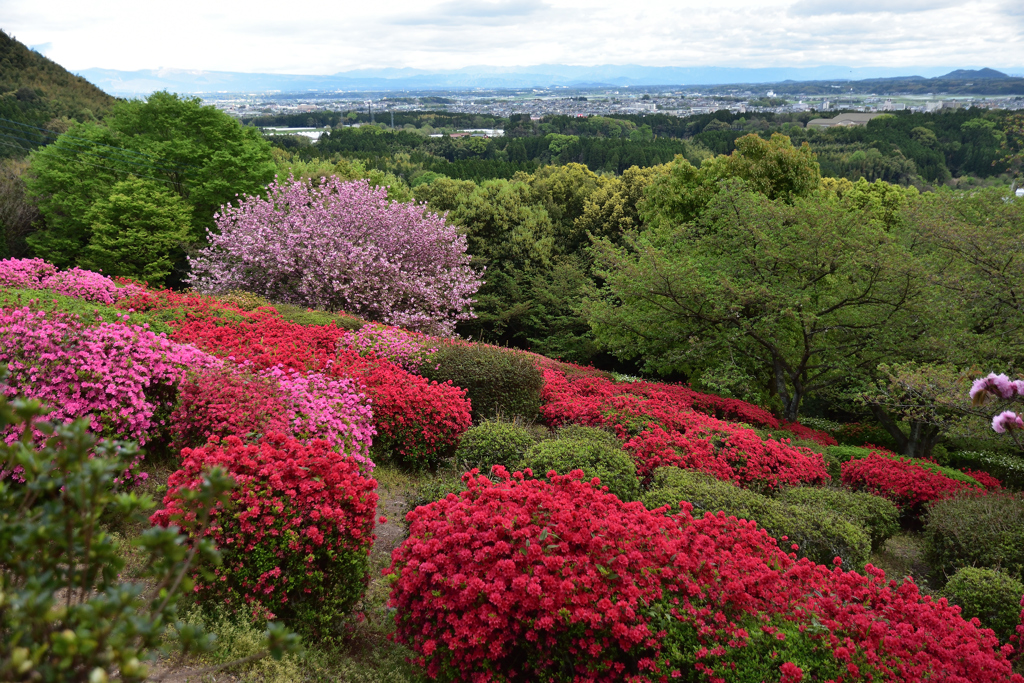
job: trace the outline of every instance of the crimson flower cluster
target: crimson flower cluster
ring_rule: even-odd
[[[918,510],[923,503],[945,497],[962,490],[985,490],[966,482],[950,478],[914,463],[909,459],[886,455],[873,451],[868,456],[843,463],[841,467],[841,481],[853,490],[861,490],[887,498],[903,509]]]
[[[898,585],[869,565],[866,575],[796,560],[754,523],[719,514],[693,520],[687,502],[673,515],[624,502],[582,480],[581,471],[544,480],[496,468],[491,479],[466,474],[468,490],[409,512],[410,537],[393,553],[391,605],[397,609],[395,639],[413,649],[431,677],[476,682],[510,680],[605,681],[667,681],[677,677],[719,683],[740,680],[850,683],[862,681],[1024,681],[1010,670],[1011,646],[1000,647],[993,633],[963,619],[955,606],[921,595],[911,580]]]
[[[213,569],[214,579],[205,580],[197,575],[196,589],[201,595],[259,619],[292,618],[297,623],[321,623],[332,615],[345,615],[363,592],[367,579],[367,556],[372,545],[377,482],[364,474],[354,457],[339,457],[329,442],[317,440],[307,444],[274,433],[249,446],[233,435],[221,442],[215,437],[204,447],[183,450],[181,468],[171,475],[162,508],[151,517],[152,523],[164,526],[176,525],[189,535],[197,533],[197,511],[181,492],[200,487],[204,470],[220,466],[230,473],[236,482],[229,504],[218,504],[204,533],[214,541],[223,555],[223,566]]]
[[[763,440],[751,428],[731,423],[692,409],[691,390],[683,387],[650,383],[616,384],[604,378],[584,376],[571,380],[557,370],[545,369],[542,414],[552,424],[576,423],[611,427],[615,429],[636,464],[638,476],[649,477],[658,466],[674,466],[701,470],[718,477],[746,485],[774,489],[781,485],[817,484],[829,481],[822,455],[805,448],[792,446],[787,440]],[[744,413],[750,420],[763,410],[745,403]],[[768,412],[762,411],[761,424],[775,419]]]

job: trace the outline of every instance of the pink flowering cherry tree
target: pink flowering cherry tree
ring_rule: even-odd
[[[982,406],[989,398],[1004,403],[1000,408],[1008,408],[1010,403],[1017,402],[1024,394],[1024,380],[1011,380],[1004,374],[991,373],[987,376],[979,379],[974,382],[970,391],[973,406]],[[1024,415],[1005,409],[997,413],[992,420],[992,429],[999,434],[1008,433],[1018,446],[1024,450],[1024,444],[1017,435],[1018,431],[1024,430]]]
[[[451,334],[457,321],[472,318],[472,297],[481,284],[478,274],[469,266],[466,237],[442,216],[427,211],[423,204],[388,202],[386,187],[373,187],[363,180],[345,182],[332,175],[317,182],[290,179],[270,184],[266,197],[246,196],[222,208],[215,218],[219,233],[210,232],[210,245],[191,260],[191,285],[204,293],[221,293],[240,288],[275,301],[359,314],[375,321],[436,334]]]

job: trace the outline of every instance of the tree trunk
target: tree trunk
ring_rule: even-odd
[[[915,421],[910,423],[909,434],[904,432],[897,423],[885,410],[878,406],[871,406],[872,413],[897,443],[897,449],[901,454],[917,458],[930,458],[935,445],[941,440],[941,429],[937,426],[922,422]]]

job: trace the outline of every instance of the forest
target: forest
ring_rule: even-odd
[[[1014,191],[1024,159],[1024,115],[973,111],[879,117],[864,128],[809,132],[799,122],[711,115],[673,136],[660,117],[508,120],[501,139],[423,135],[461,119],[413,117],[398,130],[337,125],[316,144],[282,143],[194,98],[160,92],[75,118],[3,161],[0,188],[0,680],[87,683],[231,676],[243,681],[489,681],[754,683],[986,681],[1024,683],[1024,315],[1024,199]],[[907,164],[900,178],[830,171],[830,163],[880,170],[900,152]]]

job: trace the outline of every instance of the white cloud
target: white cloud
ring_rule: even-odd
[[[612,0],[390,0],[386,3],[322,0],[292,5],[256,0],[181,0],[173,6],[117,0],[49,0],[4,0],[3,29],[29,44],[51,43],[48,56],[71,69],[99,67],[127,70],[162,67],[230,71],[323,74],[358,68],[401,67],[447,69],[478,65],[578,64],[638,64],[664,66],[811,66],[833,64],[856,66],[989,66],[1003,68],[1024,66],[1024,39],[1019,15],[1009,16],[1007,0],[918,0],[833,3],[822,0],[775,0],[754,4],[737,0],[700,1]]]

